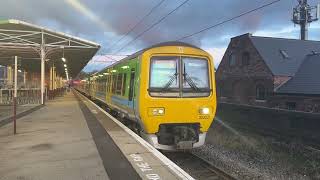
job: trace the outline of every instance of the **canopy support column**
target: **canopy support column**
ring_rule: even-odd
[[[45,102],[45,52],[44,45],[41,45],[41,104],[43,104],[44,106]]]
[[[18,81],[17,83],[18,71],[18,58],[19,57],[15,56],[14,61],[14,90],[13,105],[13,114],[14,130],[14,134],[16,134],[16,122],[17,106],[17,85]]]
[[[45,55],[46,57],[45,48],[44,34],[42,31],[41,36],[41,44],[40,48],[41,64],[41,104],[44,105],[45,103]]]

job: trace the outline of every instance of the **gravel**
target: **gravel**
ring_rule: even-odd
[[[213,127],[208,132],[206,145],[192,151],[194,153],[209,161],[224,171],[239,179],[290,179],[294,180],[297,179],[301,180],[308,179],[320,179],[320,150],[307,146],[303,145],[303,143],[294,141],[286,142],[271,137],[267,137],[247,132],[241,132],[239,131],[215,122]]]

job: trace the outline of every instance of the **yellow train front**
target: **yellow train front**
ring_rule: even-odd
[[[106,80],[101,82],[106,88],[93,88],[95,92],[90,94],[96,94],[96,98],[102,101],[122,118],[132,122],[141,136],[156,148],[166,150],[191,149],[200,146],[204,144],[207,132],[214,118],[216,110],[216,100],[215,81],[213,60],[209,54],[203,50],[194,46],[185,43],[177,42],[168,42],[151,47],[134,54],[105,69],[95,76],[97,78],[106,74]],[[107,92],[101,95],[100,89]],[[95,79],[96,83],[100,80]]]

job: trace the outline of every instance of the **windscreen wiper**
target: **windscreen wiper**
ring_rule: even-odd
[[[185,69],[185,63],[184,66],[184,73],[183,74],[184,78],[191,88],[195,90],[196,91],[200,91],[200,90],[189,75],[187,73]]]
[[[178,75],[177,69],[177,65],[176,64],[175,72],[171,77],[169,80],[164,86],[161,91],[164,91],[168,90],[171,85],[177,77]]]
[[[176,73],[172,75],[170,79],[165,85],[162,89],[162,91],[164,91],[168,90],[171,85],[177,77],[178,74]]]

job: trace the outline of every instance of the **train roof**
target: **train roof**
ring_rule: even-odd
[[[187,43],[176,41],[172,41],[168,42],[164,42],[156,44],[141,50],[121,60],[131,59],[136,57],[140,55],[144,52],[150,49],[164,46],[182,46],[195,48],[201,50],[202,50],[202,49],[198,47]]]
[[[139,56],[140,55],[146,51],[150,49],[164,46],[181,46],[194,48],[204,51],[204,50],[198,47],[184,42],[174,41],[170,41],[168,42],[164,42],[156,44],[141,50],[126,57],[113,64],[112,64],[109,66],[100,71],[100,72],[103,71],[109,67],[117,64],[122,62],[126,60],[132,59]]]

